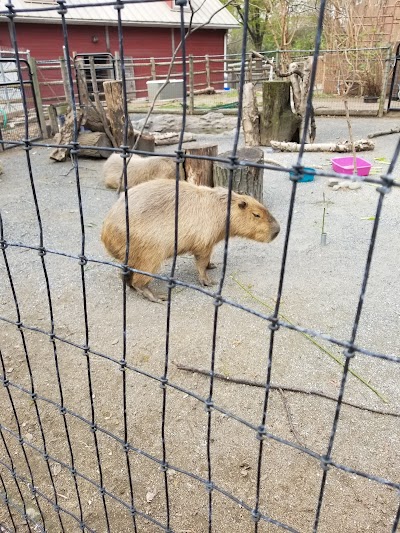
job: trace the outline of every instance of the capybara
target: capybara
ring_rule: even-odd
[[[127,160],[127,187],[128,189],[144,182],[157,179],[176,179],[176,161],[172,158],[159,156],[141,157],[136,154],[131,154]],[[103,168],[103,175],[105,184],[107,187],[116,189],[123,188],[123,159],[119,153],[113,153],[105,162]],[[180,164],[180,178],[184,180],[184,172]]]
[[[128,191],[129,219],[129,234],[130,242],[128,263],[129,267],[151,273],[157,273],[165,259],[172,257],[174,253],[175,219],[175,182],[163,179],[140,184]],[[207,286],[212,284],[205,270],[210,267],[210,257],[215,245],[225,237],[228,190],[221,187],[211,188],[203,186],[198,186],[182,181],[179,186],[178,239],[178,254],[190,253],[194,255],[201,285]],[[242,195],[232,192],[230,223],[230,237],[239,236],[262,242],[271,242],[278,234],[280,230],[279,224],[266,207],[250,196]],[[126,245],[125,200],[122,194],[107,214],[103,225],[101,238],[108,252],[121,263],[125,261]],[[147,286],[153,278],[142,274],[131,273],[127,282],[143,296],[158,303],[162,297],[157,297]]]

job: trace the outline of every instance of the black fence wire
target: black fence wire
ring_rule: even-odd
[[[262,473],[269,454],[267,443],[275,443],[313,459],[320,464],[321,473],[311,529],[316,532],[320,527],[329,478],[336,471],[362,478],[394,490],[399,498],[400,483],[346,465],[333,459],[333,450],[353,358],[361,356],[398,365],[400,361],[395,355],[377,352],[356,343],[384,200],[387,194],[400,183],[394,181],[393,172],[400,150],[400,140],[386,172],[378,177],[366,177],[365,182],[377,185],[378,199],[350,339],[338,339],[312,329],[293,325],[279,317],[298,182],[304,175],[303,159],[307,133],[312,111],[312,91],[308,96],[305,124],[296,165],[278,170],[291,172],[291,191],[277,293],[273,313],[266,314],[228,299],[223,293],[227,270],[233,171],[243,165],[277,171],[273,165],[240,161],[237,156],[241,123],[249,2],[244,0],[243,38],[237,123],[230,158],[187,155],[183,149],[186,120],[186,90],[183,91],[182,124],[177,150],[166,155],[176,160],[175,203],[175,244],[171,270],[168,276],[144,272],[167,285],[168,291],[163,372],[161,376],[129,363],[126,340],[129,334],[127,278],[130,273],[144,273],[128,266],[130,247],[127,162],[132,153],[155,155],[132,150],[128,143],[128,120],[124,126],[124,143],[118,149],[108,148],[124,157],[123,173],[126,237],[125,261],[121,264],[89,256],[86,248],[85,215],[82,199],[79,152],[77,106],[71,89],[71,99],[74,118],[74,139],[68,146],[34,141],[29,118],[29,107],[24,83],[19,84],[25,120],[23,136],[18,140],[0,140],[3,146],[19,146],[24,148],[27,172],[33,197],[39,238],[36,244],[18,242],[7,239],[7,216],[0,217],[0,242],[4,265],[15,308],[15,320],[0,315],[2,325],[14,327],[22,347],[27,380],[14,380],[7,366],[5,355],[0,344],[1,378],[8,400],[8,405],[2,405],[0,411],[1,458],[0,463],[0,507],[5,513],[0,524],[4,530],[20,531],[22,527],[30,531],[184,531],[178,526],[179,506],[174,500],[175,487],[170,473],[180,474],[181,484],[195,482],[207,495],[206,520],[190,531],[216,531],[214,512],[217,499],[241,509],[243,521],[255,531],[267,531],[264,526],[295,532],[300,530],[285,521],[272,518],[262,495],[265,480]],[[329,437],[324,453],[281,437],[269,430],[271,391],[275,389],[272,375],[276,338],[282,328],[323,340],[343,349],[344,361]],[[181,281],[176,275],[176,263],[178,254],[179,166],[187,157],[228,163],[230,169],[222,271],[216,291]],[[218,404],[215,398],[216,363],[221,306],[227,306],[261,319],[270,331],[263,401],[258,424]],[[47,247],[31,152],[44,148],[69,148],[73,167],[80,221],[80,249],[77,255]],[[174,325],[174,303],[172,297],[177,287],[193,290],[210,299],[214,306],[213,313],[208,395],[204,397],[170,379],[172,332]],[[122,346],[120,359],[93,348],[90,334],[87,289],[87,266],[98,264],[122,272]],[[246,497],[236,495],[216,481],[213,464],[214,418],[219,413],[251,431],[258,442],[255,481]],[[188,396],[206,409],[206,475],[202,476],[171,461],[166,428],[173,392]],[[60,257],[79,265],[85,340],[79,344],[58,332],[54,312],[57,305],[48,274],[48,262],[51,257]],[[66,57],[70,57],[67,16],[70,10],[84,7],[88,9],[112,6],[116,9],[125,117],[128,113],[125,69],[123,11],[126,4],[141,4],[143,0],[121,0],[75,4],[60,0],[54,5],[17,9],[10,0],[0,14],[7,18],[19,79],[23,81],[23,65],[18,52],[18,15],[25,13],[57,11],[62,27]],[[14,249],[35,251],[39,254],[51,329],[25,323],[18,295],[18,288],[8,254]],[[152,434],[152,439],[160,439],[161,455],[135,444],[135,436],[129,429],[128,413],[134,407],[128,399],[127,380],[132,374],[162,387],[162,400],[159,415],[160,435]],[[93,384],[98,360],[121,371],[122,437],[98,422]],[[64,346],[78,350],[84,357],[89,410],[85,415],[71,408],[65,400],[65,386],[60,368]],[[32,332],[50,342],[55,369],[58,400],[37,385],[31,363],[32,354],[28,337]],[[138,504],[137,483],[140,466],[134,465],[134,458],[143,459],[160,469],[163,481],[163,512],[155,516],[146,505]],[[99,442],[104,435],[124,453],[125,466],[118,464],[119,485],[126,485],[128,497],[123,497],[115,484],[108,486],[103,452]],[[82,447],[73,436],[72,427],[77,421],[91,431],[95,462],[90,476],[77,466]],[[69,452],[59,457],[49,452],[50,435],[46,426],[47,407],[58,411],[62,421],[62,438]],[[40,439],[32,443],[23,426],[19,395],[29,400],[30,415],[39,431]],[[188,0],[175,0],[179,7],[183,85],[187,87],[185,36],[185,17]],[[320,2],[310,87],[314,87],[326,1]],[[55,477],[56,467],[69,474],[74,494],[67,503],[60,495],[60,487]],[[93,513],[83,493],[84,485],[100,495],[101,513]],[[391,533],[397,530],[400,518],[400,504],[391,520]],[[125,521],[117,522],[114,504],[124,511]],[[336,173],[316,169],[317,177],[337,177]],[[67,62],[69,86],[73,87],[73,65]],[[5,424],[5,411],[9,412],[15,424],[14,429]],[[46,472],[40,477],[36,466],[40,457]],[[243,524],[236,524],[236,531],[245,531]],[[119,407],[112,406],[115,417],[119,416]]]

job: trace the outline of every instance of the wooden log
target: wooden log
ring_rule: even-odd
[[[201,185],[213,187],[213,161],[202,159],[193,159],[189,158],[185,160],[184,165],[186,180],[187,181],[196,185]],[[194,155],[214,157],[218,155],[218,144],[205,144],[195,143],[184,149],[184,152],[189,155]]]
[[[84,128],[93,132],[105,132],[103,120],[98,111],[94,106],[84,107],[84,116],[82,121],[82,125]]]
[[[309,152],[333,152],[344,153],[353,152],[352,143],[348,141],[333,143],[322,143],[306,144],[304,147],[304,151]],[[270,144],[273,149],[283,152],[299,152],[301,145],[293,142],[281,142],[272,140]],[[373,150],[375,146],[373,142],[369,140],[359,140],[354,142],[354,147],[356,152]]]
[[[252,196],[260,202],[263,202],[263,169],[255,167],[241,166],[233,171],[233,178],[232,187],[234,191],[240,194],[246,194]],[[218,186],[228,187],[229,181],[229,165],[221,162],[214,162],[213,182],[215,187]],[[252,148],[243,148],[238,150],[237,155],[238,159],[260,164],[264,164],[264,154],[261,148],[250,147]],[[231,152],[225,152],[218,157],[226,158],[230,157]]]
[[[180,133],[176,132],[158,133],[154,132],[153,135],[155,139],[155,145],[170,145],[175,144],[179,142]],[[195,136],[191,133],[185,132],[184,134],[183,141],[184,143],[194,141],[196,140]]]
[[[389,130],[375,132],[375,133],[368,134],[367,138],[374,138],[380,136],[384,136],[393,134],[398,133],[400,133],[400,127],[396,127]]]
[[[79,157],[98,158],[108,158],[110,154],[110,151],[101,149],[107,147],[112,147],[112,145],[106,134],[103,132],[85,132],[79,134],[78,138],[78,142],[83,146],[93,146],[93,149],[87,148],[81,148],[79,151]]]
[[[122,146],[124,143],[124,133],[125,117],[123,101],[123,97],[122,82],[117,80],[110,80],[105,82],[103,84],[107,109],[106,113],[110,125],[111,131],[117,146]],[[128,123],[128,146],[132,147],[134,142],[133,128],[129,117],[127,117]]]
[[[60,144],[65,145],[69,144],[74,138],[74,115],[72,110],[69,110],[66,116],[64,124],[59,133],[54,138],[56,144]],[[56,161],[65,161],[69,152],[69,148],[57,148],[50,153],[50,158]],[[78,109],[77,112],[77,131],[79,131],[83,115],[82,111]]]
[[[260,119],[253,83],[245,83],[243,91],[243,103],[242,124],[246,146],[260,146]]]
[[[263,106],[260,127],[261,144],[265,146],[269,146],[271,140],[291,142],[299,142],[299,134],[301,122],[301,117],[292,112],[290,102],[290,87],[291,85],[289,81],[275,80],[273,81],[263,82]]]
[[[51,132],[52,136],[59,132],[59,128],[57,118],[57,111],[55,106],[53,105],[49,105],[48,108],[48,116],[49,116]]]
[[[214,88],[215,87],[209,86],[203,89],[194,90],[193,93],[193,95],[211,95],[216,93],[216,92]]]
[[[141,133],[136,149],[140,151],[153,152],[155,151],[155,139],[153,135]],[[136,143],[136,140],[140,133],[140,131],[136,130],[134,130],[134,143]]]

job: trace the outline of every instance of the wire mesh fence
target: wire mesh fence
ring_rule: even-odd
[[[174,209],[174,250],[170,271],[166,276],[135,268],[131,261],[127,162],[133,151],[128,144],[128,121],[124,122],[124,145],[112,150],[123,156],[123,192],[124,262],[106,260],[90,229],[99,210],[98,191],[83,189],[78,125],[72,61],[65,64],[75,118],[73,142],[69,145],[72,168],[63,178],[65,198],[37,171],[37,160],[48,147],[63,147],[33,141],[26,84],[19,85],[25,127],[18,140],[1,139],[2,146],[18,145],[24,150],[24,185],[30,193],[28,206],[14,217],[12,197],[1,207],[0,236],[2,255],[1,332],[0,491],[0,526],[17,531],[200,531],[358,531],[376,527],[376,531],[396,531],[400,520],[398,462],[370,471],[361,435],[354,436],[354,448],[364,450],[348,463],[342,451],[342,424],[351,429],[358,421],[346,398],[357,360],[376,374],[386,367],[388,378],[398,375],[400,360],[385,341],[382,351],[373,336],[358,338],[368,299],[367,290],[387,193],[400,187],[393,174],[400,150],[398,142],[386,172],[362,180],[377,188],[370,236],[365,239],[364,255],[351,280],[358,297],[346,299],[345,326],[341,337],[322,333],[309,305],[303,306],[302,327],[281,315],[296,208],[301,200],[299,181],[306,174],[303,163],[307,126],[295,164],[278,169],[290,177],[281,257],[275,256],[277,292],[269,309],[246,305],[225,294],[230,243],[233,172],[248,162],[237,159],[242,111],[243,83],[245,79],[247,2],[245,1],[243,43],[237,92],[238,118],[230,158],[189,156],[182,149],[187,109],[187,90],[183,91],[182,128],[177,151],[166,155],[176,162]],[[177,265],[180,201],[179,165],[188,157],[229,164],[229,182],[222,238],[222,269],[216,288],[201,287],[187,280]],[[305,411],[306,445],[293,428],[285,432],[281,421],[286,415],[292,420],[284,392],[296,392],[296,387],[277,385],[274,378],[283,342],[299,344],[310,338],[326,352],[334,348],[343,354],[331,395],[317,390],[319,403],[311,406],[309,393],[297,406]],[[236,348],[244,359],[242,373],[253,361],[262,377],[256,393],[240,378],[241,392],[226,397],[218,381],[221,358],[228,362]],[[167,289],[167,307],[134,304],[128,293],[128,276],[145,273]],[[384,437],[385,458],[395,456],[398,412],[371,410],[385,419],[368,419]],[[125,117],[128,117],[123,22],[124,5],[136,0],[115,0],[106,3],[114,6],[118,30]],[[360,515],[343,527],[340,515],[353,515],[358,499],[371,497],[368,504],[381,506],[380,522],[368,523]],[[23,81],[23,61],[18,52],[18,14],[22,11],[9,2],[0,14],[8,17],[19,79]],[[69,49],[67,13],[77,5],[58,0],[57,5],[23,8],[32,11],[56,10],[60,16],[67,58],[72,56]],[[182,376],[173,363],[178,354],[190,361],[192,352],[197,350],[206,378],[201,384],[194,368]],[[321,0],[310,86],[315,88],[325,2]],[[177,0],[181,16],[181,55],[185,58],[185,0]],[[187,89],[189,73],[184,60],[180,75]],[[310,121],[313,93],[309,94],[305,123]],[[315,170],[322,180],[337,175],[331,171]],[[283,411],[277,410],[275,392],[283,395]],[[118,289],[111,275],[114,271],[123,274]],[[277,172],[274,165],[253,163],[255,167]],[[262,343],[256,347],[250,340],[262,331]],[[181,290],[189,305],[175,299]],[[240,349],[241,335],[247,334],[246,344]],[[86,4],[87,9],[102,2]],[[51,223],[54,211],[58,221]]]

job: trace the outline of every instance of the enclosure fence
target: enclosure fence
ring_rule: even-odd
[[[125,261],[121,264],[88,255],[86,246],[87,218],[82,198],[80,149],[85,148],[78,143],[77,106],[73,90],[74,66],[69,60],[65,64],[75,122],[73,142],[66,146],[35,141],[36,133],[31,124],[30,95],[24,80],[19,83],[18,100],[23,109],[24,127],[19,139],[0,139],[2,146],[19,146],[31,189],[38,231],[37,242],[14,241],[8,238],[8,210],[3,206],[0,222],[0,242],[7,288],[12,304],[1,318],[0,350],[2,394],[0,416],[1,455],[0,466],[0,523],[4,530],[21,531],[21,525],[29,531],[183,531],[180,518],[184,503],[174,499],[181,485],[194,485],[196,492],[204,495],[204,505],[191,532],[224,530],[224,522],[215,524],[215,509],[218,502],[240,512],[235,525],[224,531],[260,531],[284,530],[293,532],[300,531],[285,519],[272,517],[263,493],[268,480],[262,473],[268,463],[269,446],[293,450],[297,462],[302,457],[312,458],[321,469],[309,531],[319,531],[329,482],[336,473],[368,480],[370,489],[377,486],[390,490],[393,497],[390,519],[392,533],[397,530],[400,518],[399,481],[343,464],[332,457],[352,365],[355,359],[372,360],[392,365],[394,372],[400,363],[399,357],[360,345],[357,339],[383,206],[388,193],[399,186],[392,175],[400,153],[399,141],[386,171],[378,177],[366,177],[363,181],[377,186],[377,202],[363,270],[360,274],[360,289],[349,338],[338,339],[308,327],[296,326],[281,317],[280,313],[292,224],[300,180],[305,174],[303,159],[313,94],[309,95],[301,148],[295,165],[278,170],[290,173],[291,191],[277,293],[273,310],[269,314],[233,301],[223,294],[227,273],[233,171],[239,167],[249,165],[275,172],[276,166],[240,161],[237,156],[241,123],[243,86],[245,78],[248,4],[245,0],[243,38],[238,85],[237,125],[230,158],[186,155],[182,148],[187,112],[189,74],[186,61],[184,13],[192,7],[184,0],[176,0],[180,15],[183,92],[182,103],[182,129],[177,150],[166,155],[176,161],[175,214],[175,251],[169,275],[147,274],[165,284],[168,290],[163,370],[161,374],[151,372],[131,363],[127,347],[129,305],[127,279],[129,273],[143,273],[129,267],[129,213],[127,179],[127,165],[130,155],[137,152],[128,145],[128,121],[124,127],[124,144],[117,149],[104,148],[120,154],[123,160],[126,242]],[[275,345],[282,330],[307,335],[343,350],[344,362],[327,440],[321,452],[270,431],[271,395],[277,387],[272,378]],[[179,197],[179,165],[188,157],[227,163],[230,169],[222,270],[216,290],[183,282],[176,273]],[[260,328],[269,328],[262,407],[255,418],[249,419],[215,400],[217,347],[223,333],[220,327],[221,311],[225,306],[260,319]],[[79,248],[75,253],[46,247],[48,229],[43,223],[43,207],[37,194],[38,180],[31,150],[44,151],[48,148],[70,148],[80,225]],[[207,372],[209,393],[204,396],[170,378],[174,337],[174,293],[181,288],[200,293],[213,304]],[[122,274],[121,323],[119,357],[93,348],[88,307],[88,267],[101,264]],[[214,440],[222,429],[216,423],[216,415],[223,415],[238,427],[244,427],[253,435],[256,460],[255,478],[246,494],[229,491],[214,468]],[[205,476],[170,460],[172,453],[167,432],[168,418],[173,402],[184,396],[205,409],[204,442],[207,466]],[[120,0],[82,4],[57,0],[57,5],[30,5],[19,10],[10,0],[0,12],[9,22],[18,79],[25,80],[25,63],[18,46],[19,15],[25,11],[43,13],[53,9],[59,14],[67,57],[72,57],[68,37],[68,13],[74,9],[113,6],[119,35],[119,59],[124,98],[124,113],[128,118],[128,98],[124,44],[124,5],[141,3],[136,0]],[[58,331],[56,315],[59,304],[49,276],[49,265],[54,258],[65,260],[79,270],[84,339],[81,343]],[[15,280],[15,262],[9,260],[14,250],[38,252],[44,286],[39,298],[47,305],[49,328],[25,320],[19,297],[21,287]],[[129,402],[127,390],[131,375],[160,387],[162,398],[155,425],[149,431],[148,448],[136,445],[138,436],[129,424],[129,411],[140,408],[140,397],[135,403]],[[82,365],[76,368],[76,379],[84,374],[88,408],[81,411],[71,408],[65,398],[63,351],[69,349],[80,352]],[[99,364],[105,365],[121,397],[118,405],[110,398],[102,397],[110,412],[109,417],[99,417],[93,384]],[[156,467],[163,481],[160,511],[153,514],[149,508],[155,493],[148,492],[144,501],[137,491],[139,480],[148,467]],[[53,381],[40,381],[40,370],[33,370],[32,363],[39,348],[31,349],[31,333],[50,343],[53,363],[52,369]],[[326,0],[321,0],[310,85],[315,88]],[[5,356],[22,349],[20,379],[15,379]],[[90,450],[77,439],[76,424],[93,437]],[[50,413],[60,415],[55,435],[46,421]],[[35,425],[40,436],[35,442],[25,428],[28,422]],[[325,179],[338,176],[333,171],[316,170],[315,175]],[[68,499],[59,495],[68,483],[73,488]],[[121,431],[110,430],[113,418],[121,421]],[[79,465],[83,456],[90,466],[89,473]],[[195,447],[194,437],[185,433],[180,442],[186,439]],[[152,451],[154,442],[159,443],[160,454]],[[12,344],[7,341],[6,331],[12,331]],[[119,460],[110,464],[111,451]],[[352,179],[347,174],[340,179]]]

